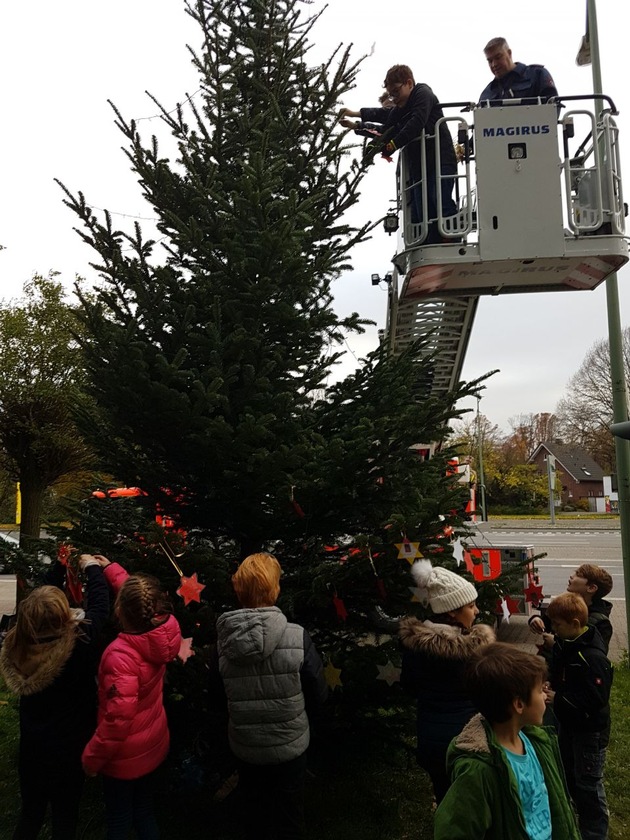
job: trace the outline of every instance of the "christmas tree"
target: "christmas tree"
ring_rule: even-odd
[[[432,460],[422,460],[412,445],[444,440],[456,401],[479,383],[438,398],[428,391],[433,362],[427,348],[417,345],[396,358],[377,348],[352,377],[323,391],[345,333],[364,326],[358,313],[341,319],[333,310],[332,283],[348,267],[351,249],[367,237],[372,225],[350,226],[345,213],[357,202],[362,174],[334,126],[338,101],[353,86],[359,66],[343,48],[317,67],[307,64],[309,37],[319,18],[302,15],[309,5],[293,0],[269,3],[256,0],[201,0],[186,7],[199,24],[204,42],[192,59],[200,74],[200,92],[172,113],[157,104],[178,148],[173,160],[161,154],[157,138],[143,139],[136,124],[115,111],[132,166],[158,220],[161,241],[146,240],[138,224],[132,234],[115,228],[109,214],[98,220],[81,195],[66,190],[67,202],[83,220],[85,240],[98,252],[102,286],[82,300],[88,340],[83,342],[91,385],[82,422],[105,467],[119,480],[146,490],[144,529],[112,529],[76,529],[72,540],[159,575],[173,593],[196,573],[205,587],[186,608],[185,627],[197,646],[206,641],[213,614],[233,605],[228,578],[241,557],[259,549],[274,551],[284,568],[280,607],[308,625],[327,660],[329,683],[343,686],[343,696],[387,705],[396,674],[395,618],[412,608],[408,559],[419,553],[456,568],[452,530],[460,524],[466,491],[447,476],[448,450],[439,448]],[[156,511],[173,518],[175,531],[161,532],[149,523]]]

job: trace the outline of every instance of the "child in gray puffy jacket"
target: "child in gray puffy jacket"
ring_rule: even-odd
[[[247,836],[265,837],[272,825],[278,838],[293,840],[304,837],[303,791],[306,767],[306,750],[309,744],[309,714],[314,714],[326,699],[327,691],[321,659],[305,629],[289,621],[275,604],[279,595],[281,567],[276,558],[266,552],[246,557],[232,578],[234,589],[242,608],[222,615],[217,622],[217,649],[220,673],[227,699],[229,717],[228,732],[230,747],[238,763],[240,790],[246,801],[245,818],[253,821]]]

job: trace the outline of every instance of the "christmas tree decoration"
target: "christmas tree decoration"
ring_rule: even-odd
[[[413,543],[405,538],[402,543],[395,543],[396,547],[399,549],[398,555],[398,559],[405,559],[412,565],[415,560],[423,556],[420,551],[418,542]]]
[[[195,652],[192,648],[193,639],[190,637],[188,638],[182,638],[180,648],[177,657],[179,659],[185,664],[189,658],[195,655]]]
[[[453,556],[456,561],[458,568],[464,560],[464,549],[461,538],[459,536],[452,544]]]
[[[377,664],[378,675],[376,679],[385,681],[389,687],[400,681],[401,668],[394,666],[390,659],[384,666]]]
[[[184,599],[184,604],[185,606],[194,601],[200,603],[200,593],[206,588],[205,584],[199,583],[196,571],[191,577],[181,576],[181,585],[176,591],[178,595]]]
[[[323,670],[324,676],[327,684],[330,689],[333,690],[338,687],[342,687],[342,682],[340,678],[342,671],[334,666],[331,660],[329,660]]]
[[[504,595],[497,606],[498,606],[504,619],[508,622],[511,615],[519,613],[519,603],[518,599],[513,598],[509,595]]]
[[[427,601],[426,596],[426,591],[419,588],[420,587],[409,586],[408,588],[412,595],[411,601],[414,603],[426,604]]]
[[[335,594],[333,597],[333,602],[335,609],[337,615],[341,620],[346,621],[348,614],[344,603],[342,599]]]
[[[290,499],[291,505],[293,509],[297,516],[301,519],[305,518],[305,514],[303,510],[295,498],[294,493],[294,486],[291,486],[290,495]]]
[[[78,553],[71,544],[61,543],[58,548],[57,557],[60,563],[66,567],[66,588],[68,599],[71,605],[76,606],[82,606],[83,602],[83,589],[81,581],[79,578],[78,557]]]
[[[526,601],[533,604],[536,608],[539,605],[543,598],[543,586],[537,583],[534,578],[530,576],[527,588],[524,589],[524,593]]]

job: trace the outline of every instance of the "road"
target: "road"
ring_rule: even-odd
[[[491,522],[473,541],[482,548],[494,545],[533,545],[536,554],[546,552],[547,556],[537,562],[545,598],[565,592],[569,575],[580,563],[591,562],[605,568],[613,577],[613,590],[607,598],[613,603],[612,619],[614,631],[611,653],[615,659],[628,645],[628,639],[620,535],[619,530],[606,530],[582,528],[573,530],[570,525],[552,530],[538,527],[493,527]]]

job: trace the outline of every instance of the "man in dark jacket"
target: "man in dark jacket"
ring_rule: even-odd
[[[536,100],[540,98],[545,103],[550,97],[557,96],[557,90],[550,74],[544,66],[538,64],[526,65],[520,62],[515,63],[512,58],[512,53],[504,37],[499,37],[489,41],[484,50],[490,68],[495,78],[484,89],[479,98],[481,102],[491,100],[517,99]]]
[[[550,671],[551,689],[549,694],[559,726],[559,744],[569,789],[579,817],[579,826],[583,840],[606,840],[608,833],[608,811],[603,782],[603,771],[610,730],[609,698],[612,681],[612,667],[606,656],[601,637],[595,627],[587,627],[588,611],[583,598],[574,592],[567,592],[552,600],[547,612],[556,636]]]
[[[421,183],[423,177],[420,139],[423,129],[427,134],[426,153],[427,220],[429,224],[429,232],[426,243],[435,243],[441,241],[436,225],[432,224],[437,218],[437,201],[438,189],[436,167],[435,132],[436,124],[444,115],[438,99],[429,86],[423,83],[416,84],[411,69],[405,65],[395,65],[389,69],[384,81],[384,85],[395,107],[391,108],[361,108],[358,112],[343,108],[339,115],[341,121],[351,117],[360,117],[362,122],[378,123],[382,125],[382,134],[368,148],[367,154],[369,159],[380,152],[387,158],[404,147],[409,179],[407,185],[412,223],[417,224],[424,220]],[[452,138],[446,124],[442,123],[439,129],[440,168],[442,177],[440,186],[442,217],[454,216],[457,210],[452,194],[457,165]]]

